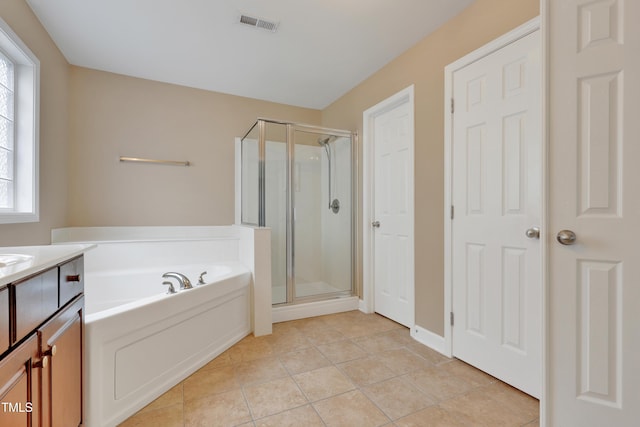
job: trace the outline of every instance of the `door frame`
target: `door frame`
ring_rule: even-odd
[[[359,309],[367,314],[375,311],[375,261],[375,251],[373,233],[371,225],[375,208],[374,189],[374,149],[373,145],[374,125],[376,117],[406,103],[410,104],[410,144],[411,168],[415,169],[415,117],[414,86],[413,84],[373,106],[363,112],[363,141],[362,148],[363,170],[362,183],[363,187],[362,232],[362,285],[363,291]],[[412,178],[411,186],[414,191],[411,195],[410,224],[410,258],[408,262],[411,300],[412,301],[410,318],[413,326],[415,322],[415,182],[414,169],[407,175]]]
[[[453,105],[453,76],[455,72],[536,31],[540,31],[541,49],[541,137],[541,221],[540,250],[542,286],[541,292],[542,302],[541,324],[542,335],[540,339],[542,361],[541,378],[540,419],[542,423],[546,415],[547,377],[548,373],[547,364],[547,330],[548,324],[547,313],[548,283],[547,260],[548,235],[547,231],[548,168],[547,149],[548,139],[547,77],[548,73],[546,19],[543,13],[541,17],[536,17],[450,64],[445,67],[444,126],[444,238],[444,345],[445,355],[452,358],[453,350],[451,315],[453,308],[453,288],[452,232],[453,222],[451,216],[453,168]]]

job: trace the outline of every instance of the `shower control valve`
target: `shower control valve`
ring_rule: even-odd
[[[338,199],[334,199],[331,203],[329,207],[331,209],[334,214],[336,214],[339,212],[340,208],[340,203]]]

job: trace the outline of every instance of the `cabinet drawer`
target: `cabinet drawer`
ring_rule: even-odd
[[[5,352],[9,348],[10,342],[9,307],[9,292],[8,287],[3,287],[5,288],[0,289],[0,354]]]
[[[59,289],[59,307],[61,307],[78,295],[82,293],[84,289],[84,279],[83,274],[84,268],[83,257],[79,257],[60,266]]]
[[[44,321],[56,312],[58,308],[58,268],[54,268],[22,282],[14,283],[16,311],[15,316],[15,334],[13,342],[17,342],[33,330]]]

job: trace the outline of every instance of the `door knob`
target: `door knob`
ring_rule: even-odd
[[[565,245],[571,245],[575,244],[577,238],[575,233],[573,231],[569,230],[562,230],[557,233],[557,241],[562,244]]]
[[[377,228],[381,227],[380,226],[380,222],[378,221],[374,221],[371,223],[372,227]]]
[[[528,229],[527,229],[525,233],[528,238],[535,239],[539,239],[540,235],[540,229],[537,227],[533,227]]]

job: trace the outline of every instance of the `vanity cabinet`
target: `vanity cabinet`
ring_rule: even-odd
[[[23,427],[75,427],[82,424],[83,356],[83,325],[84,307],[83,284],[83,258],[81,256],[13,282],[0,291],[0,347],[0,372],[0,426]]]

